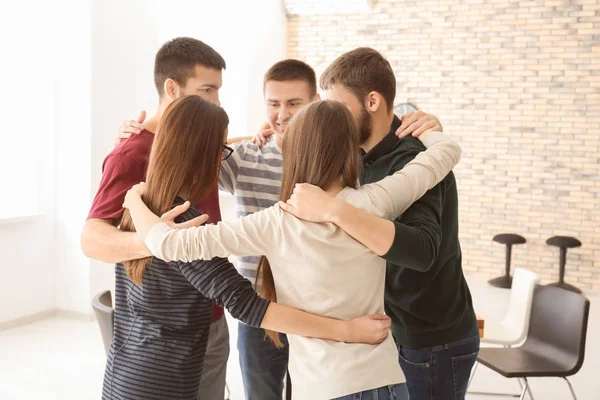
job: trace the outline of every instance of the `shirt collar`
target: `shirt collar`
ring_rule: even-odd
[[[389,153],[394,147],[400,139],[395,135],[396,130],[401,126],[401,120],[395,115],[390,130],[387,135],[368,152],[361,151],[362,158],[364,165],[368,167],[380,158]]]
[[[267,144],[265,144],[273,147],[273,148],[281,154],[282,154],[282,150],[278,144],[277,143],[275,134],[272,135],[267,137]]]

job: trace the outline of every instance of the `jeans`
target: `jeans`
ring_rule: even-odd
[[[240,322],[238,328],[238,348],[245,395],[247,400],[281,400],[283,396],[284,382],[288,365],[289,347],[286,335],[280,334],[281,340],[285,346],[279,350],[265,335],[265,330],[249,326]]]
[[[225,391],[227,362],[229,355],[229,332],[225,315],[216,322],[211,323],[206,351],[204,361],[203,371],[200,383],[198,395],[198,400],[223,400]]]
[[[403,346],[398,346],[400,364],[406,378],[411,400],[464,400],[472,368],[476,361],[479,350],[480,342],[479,332],[476,325],[468,333],[454,342],[430,348],[407,348]]]
[[[409,400],[409,394],[406,383],[401,384],[386,386],[377,389],[369,390],[345,396],[333,400]]]

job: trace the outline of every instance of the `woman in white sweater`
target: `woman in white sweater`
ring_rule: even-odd
[[[145,185],[135,185],[126,197],[125,206],[129,209],[138,233],[144,238],[151,253],[164,260],[187,261],[232,255],[264,255],[269,262],[263,262],[263,295],[268,299],[313,313],[340,319],[350,319],[356,316],[384,312],[385,261],[364,245],[356,241],[335,225],[306,222],[286,213],[277,205],[234,221],[185,229],[165,223],[148,209],[141,199]],[[445,177],[460,159],[460,147],[442,133],[433,132],[420,137],[427,148],[402,170],[376,183],[356,188],[358,169],[359,133],[351,114],[340,102],[318,101],[304,108],[289,123],[283,145],[283,173],[281,199],[285,201],[290,197],[296,184],[306,182],[317,186],[357,207],[386,219],[395,219],[414,202]],[[376,392],[379,399],[408,399],[404,376],[398,363],[397,351],[390,333],[387,339],[375,346],[327,341],[290,335],[290,373],[294,398],[298,400],[324,400],[367,392],[363,399]],[[395,234],[390,230],[389,244]]]

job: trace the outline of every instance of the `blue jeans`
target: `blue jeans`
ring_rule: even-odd
[[[468,333],[454,342],[430,348],[408,348],[398,345],[400,365],[406,377],[411,400],[464,400],[472,368],[476,361],[480,344],[479,332],[476,325]]]
[[[238,328],[238,348],[245,395],[247,400],[281,400],[283,392],[285,378],[288,365],[289,347],[286,335],[280,334],[281,340],[285,346],[279,350],[265,335],[265,330],[249,326],[240,322]]]
[[[333,400],[409,400],[409,394],[406,383],[401,384],[386,386],[376,389],[361,392],[341,397]]]

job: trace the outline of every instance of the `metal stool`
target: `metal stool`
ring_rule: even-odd
[[[559,236],[550,237],[546,242],[547,245],[559,247],[560,249],[560,262],[559,281],[548,285],[561,288],[577,293],[581,293],[580,289],[572,285],[565,283],[564,280],[566,261],[566,254],[568,248],[574,248],[579,247],[583,244],[579,240],[573,237]]]
[[[504,234],[499,234],[494,237],[493,240],[499,243],[506,245],[506,256],[505,275],[490,280],[487,282],[493,286],[504,288],[511,288],[512,284],[512,277],[510,274],[510,266],[511,262],[512,246],[516,244],[521,244],[526,243],[526,239],[520,235],[514,234],[506,233]]]

